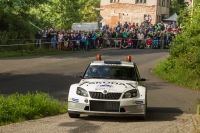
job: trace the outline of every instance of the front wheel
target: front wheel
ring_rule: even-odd
[[[80,116],[80,114],[68,113],[69,117],[72,118],[79,118]]]

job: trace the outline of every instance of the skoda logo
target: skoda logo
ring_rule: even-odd
[[[103,93],[106,94],[109,92],[106,90],[104,90]]]

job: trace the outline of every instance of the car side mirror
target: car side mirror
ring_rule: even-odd
[[[83,79],[83,76],[77,75],[76,78],[81,79]]]
[[[144,78],[140,78],[139,81],[146,81],[146,79]]]

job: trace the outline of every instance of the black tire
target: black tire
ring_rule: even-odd
[[[79,118],[80,116],[80,114],[68,113],[69,117],[72,118]]]

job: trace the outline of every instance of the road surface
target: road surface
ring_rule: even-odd
[[[150,71],[157,62],[169,56],[169,51],[162,49],[141,49],[143,50],[135,49],[124,50],[110,49],[107,49],[99,51],[71,54],[36,57],[26,57],[14,58],[0,59],[0,92],[4,95],[8,95],[16,92],[23,93],[39,91],[50,93],[54,97],[62,101],[66,101],[70,85],[79,81],[76,77],[76,75],[81,75],[87,67],[90,62],[94,60],[97,54],[101,54],[103,59],[116,59],[125,60],[127,55],[131,55],[133,60],[138,66],[142,78],[146,78],[147,80],[145,84],[148,88],[148,100],[147,119],[145,122],[132,118],[101,117],[93,117],[83,116],[78,119],[70,119],[67,114],[45,118],[38,120],[29,121],[0,127],[0,133],[79,133],[83,133],[87,132],[96,133],[112,133],[131,132],[146,133],[153,132],[172,133],[179,132],[183,133],[186,132],[191,133],[194,129],[191,116],[196,113],[195,104],[196,97],[200,97],[200,92],[182,87],[172,83],[167,82],[159,78],[153,76]]]

